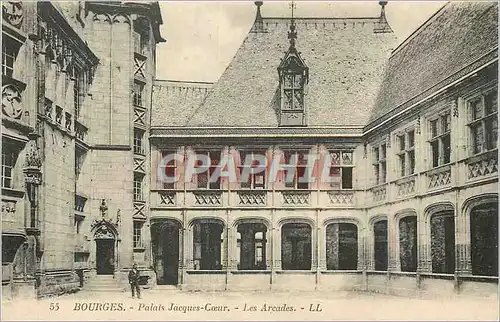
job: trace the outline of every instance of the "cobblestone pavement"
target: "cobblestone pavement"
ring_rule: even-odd
[[[189,292],[173,290],[144,290],[142,299],[133,299],[129,293],[82,292],[39,300],[8,302],[2,302],[2,320],[123,320],[307,320],[470,320],[498,320],[499,309],[497,301],[492,299],[411,299],[377,294],[361,293],[311,293],[307,292],[293,293],[253,292]]]

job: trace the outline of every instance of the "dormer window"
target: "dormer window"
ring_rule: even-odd
[[[280,126],[306,126],[305,99],[304,95],[308,79],[308,68],[295,47],[296,34],[294,21],[292,17],[292,21],[288,35],[290,42],[290,46],[278,69],[280,84],[281,97],[280,112]]]

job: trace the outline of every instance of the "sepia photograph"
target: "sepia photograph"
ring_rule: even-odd
[[[431,321],[442,320],[499,321],[498,178],[498,1],[145,1],[2,1],[2,121],[1,140],[2,258],[1,315],[3,321],[84,321],[107,320],[134,321],[345,321],[352,320]]]

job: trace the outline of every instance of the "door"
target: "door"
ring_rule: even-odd
[[[96,264],[97,274],[102,275],[112,275],[114,272],[114,240],[110,239],[97,239],[96,242]]]
[[[166,228],[163,236],[164,240],[163,251],[163,266],[164,272],[163,283],[167,285],[178,285],[178,275],[179,247],[179,228],[171,226]]]

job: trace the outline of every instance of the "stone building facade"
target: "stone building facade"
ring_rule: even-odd
[[[147,162],[148,148],[142,142],[146,135],[152,83],[155,73],[155,44],[164,41],[159,34],[159,26],[162,22],[158,2],[36,2],[8,1],[2,3],[3,14],[2,29],[2,68],[2,279],[3,293],[6,297],[43,295],[73,291],[79,287],[79,275],[89,278],[96,274],[114,274],[121,277],[134,261],[143,262],[148,261],[146,253],[131,253],[134,219],[145,220],[133,210],[145,206],[144,198],[134,198],[134,178],[148,170]]]
[[[385,14],[385,2],[381,2],[381,14],[374,17],[338,18],[266,18],[261,13],[262,2],[257,2],[255,22],[229,65],[216,83],[156,81],[153,88],[153,115],[150,134],[152,166],[161,172],[152,173],[149,214],[152,261],[158,284],[173,284],[189,289],[234,290],[364,290],[402,294],[444,295],[459,294],[496,296],[498,283],[497,60],[497,28],[498,8],[495,3],[448,3],[398,46]],[[268,169],[241,181],[244,170],[255,155],[264,155]],[[209,176],[227,165],[220,160],[233,160],[238,180],[234,183],[226,177],[207,183]],[[207,155],[210,159],[207,172],[187,174],[193,155]],[[274,175],[269,167],[274,157],[295,167],[277,173],[278,180],[268,181]],[[312,172],[314,183],[300,182],[306,176],[305,155],[316,157]],[[331,163],[329,184],[319,180],[324,162]],[[161,173],[179,176],[176,183],[160,181]],[[163,157],[177,153],[177,160],[168,162]],[[285,180],[289,171],[294,180]]]
[[[496,296],[498,284],[497,53],[498,4],[494,3],[448,3],[399,45],[385,15],[385,2],[381,2],[381,13],[373,17],[327,18],[271,18],[261,16],[262,2],[257,2],[255,22],[233,59],[216,83],[155,80],[155,45],[163,40],[159,32],[161,17],[157,2],[97,2],[39,3],[11,1],[3,4],[2,201],[2,286],[7,296],[61,293],[77,289],[79,273],[89,282],[109,274],[125,286],[124,277],[134,261],[139,265],[145,286],[170,285],[185,289],[236,290],[366,290],[391,293],[436,295],[465,294]],[[252,160],[261,154],[268,165],[274,160],[289,168],[273,173],[268,169],[254,174],[245,160]],[[209,180],[222,160],[233,160],[237,179]],[[310,176],[319,179],[326,164],[330,182],[301,180],[308,172],[306,155],[317,160]],[[191,159],[202,154],[211,160],[198,174],[188,174]],[[173,183],[160,180],[163,175],[177,175],[179,180]],[[176,155],[176,161],[162,162],[167,155]],[[247,180],[240,180],[245,170],[252,172]]]

